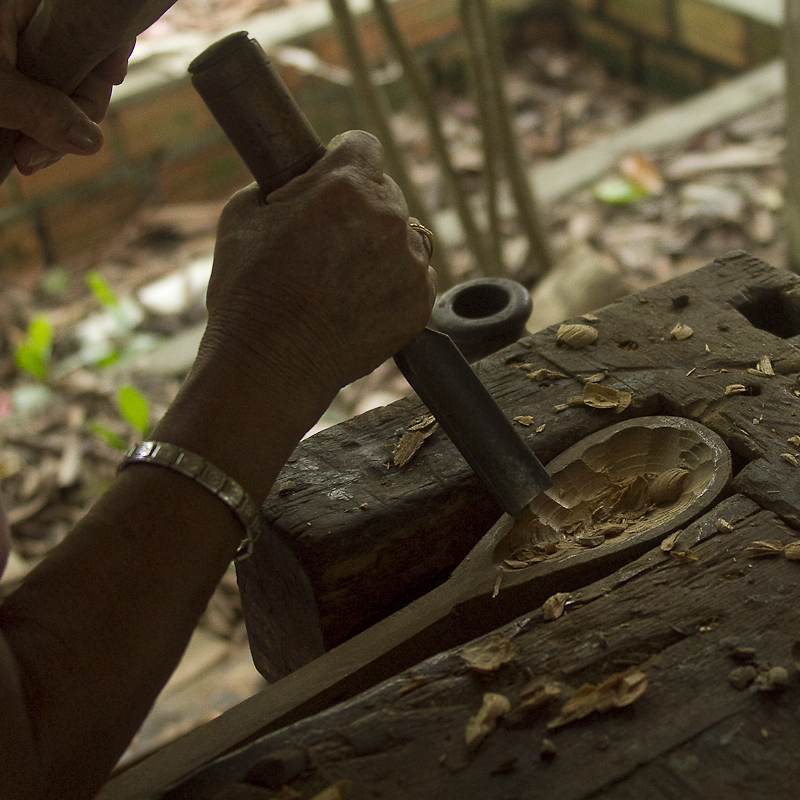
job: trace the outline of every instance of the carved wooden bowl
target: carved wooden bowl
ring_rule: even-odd
[[[551,461],[547,468],[554,486],[531,503],[530,510],[518,519],[495,552],[495,563],[514,569],[543,560],[554,560],[578,549],[617,548],[633,540],[651,540],[683,526],[711,506],[731,478],[731,459],[729,450],[719,436],[701,424],[680,417],[654,416],[627,420],[590,435]]]

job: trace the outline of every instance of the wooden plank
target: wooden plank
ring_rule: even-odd
[[[800,778],[800,733],[795,722],[800,705],[800,683],[790,660],[800,621],[800,565],[781,557],[754,560],[746,551],[755,539],[796,540],[795,534],[773,514],[740,495],[730,498],[685,531],[679,547],[689,548],[698,560],[686,564],[657,549],[603,580],[573,594],[565,615],[546,623],[538,608],[503,629],[517,652],[512,662],[485,675],[468,668],[460,656],[461,648],[437,656],[360,697],[262,739],[170,795],[184,799],[215,796],[220,787],[243,778],[259,759],[293,746],[307,752],[309,766],[289,783],[306,798],[337,780],[352,780],[351,798],[526,797],[580,800],[593,797],[790,798]],[[465,746],[463,730],[487,691],[501,693],[517,707],[522,689],[534,678],[558,681],[565,688],[563,698],[541,708],[541,713],[498,728],[473,753]],[[591,716],[556,729],[548,728],[566,695],[586,682],[597,684],[610,674],[633,666],[647,674],[648,686],[643,696],[629,707]],[[791,682],[781,691],[736,690],[729,681],[736,646],[753,648],[755,665],[787,666]],[[544,760],[539,754],[545,737],[555,743],[555,756]],[[733,523],[733,532],[719,533],[719,517]]]
[[[798,277],[743,253],[732,253],[698,271],[625,298],[597,312],[598,342],[579,351],[555,344],[556,325],[525,339],[478,364],[478,372],[508,417],[531,415],[535,423],[519,431],[544,463],[581,438],[623,417],[669,412],[701,421],[723,436],[741,460],[779,454],[795,431],[793,416],[800,407],[794,384],[798,365],[795,336],[800,333],[797,308]],[[263,507],[269,522],[297,554],[314,587],[328,647],[334,645],[430,589],[444,578],[498,518],[500,512],[443,432],[433,433],[405,469],[390,466],[392,447],[423,407],[413,396],[331,428],[302,442]],[[238,570],[255,662],[260,666],[257,610],[268,607],[269,562],[258,553]],[[607,375],[603,383],[632,393],[633,403],[622,415],[583,406],[554,410],[581,392],[585,378],[597,373]],[[791,373],[771,376],[755,372],[756,363],[764,356]],[[567,377],[538,382],[526,376],[543,367]],[[669,335],[678,322],[693,328],[693,335],[682,341]],[[744,394],[726,394],[727,386],[745,386]]]

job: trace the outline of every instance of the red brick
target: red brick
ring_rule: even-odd
[[[3,279],[15,284],[28,283],[31,275],[38,276],[46,262],[45,252],[36,225],[32,220],[21,218],[0,225],[0,269]]]
[[[653,48],[645,48],[642,58],[642,84],[647,88],[676,98],[687,97],[707,87],[709,82],[709,76],[705,68],[697,59],[682,53],[667,52]]]
[[[633,54],[634,44],[632,38],[615,27],[586,16],[576,17],[576,29],[583,46],[603,63],[612,74],[631,80],[634,73],[634,58]]]
[[[723,8],[697,0],[677,0],[676,15],[680,42],[689,49],[727,66],[741,68],[748,65],[748,57],[747,26],[744,18]]]
[[[120,231],[143,201],[142,193],[138,185],[130,181],[120,181],[87,193],[83,196],[60,203],[46,209],[43,213],[45,232],[53,257],[58,261],[77,255],[97,252],[105,248]]]
[[[202,100],[187,79],[158,93],[149,93],[137,100],[123,104],[114,110],[112,117],[125,150],[131,159],[162,152],[176,145],[182,144],[215,127],[216,123]]]
[[[223,199],[254,180],[230,143],[224,140],[194,151],[189,155],[164,162],[160,168],[158,178],[158,199],[165,202],[184,202]]]
[[[623,23],[643,33],[663,39],[667,39],[671,34],[671,22],[669,12],[669,6],[667,0],[607,0],[606,7],[606,13],[609,19]]]

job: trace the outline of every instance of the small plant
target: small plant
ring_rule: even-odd
[[[137,431],[141,438],[145,438],[150,425],[149,412],[149,404],[147,398],[135,387],[131,385],[123,385],[118,391],[118,407],[122,415]]]
[[[117,409],[120,414],[136,431],[138,438],[145,438],[150,426],[150,418],[149,403],[146,397],[133,385],[127,384],[120,387],[117,394]],[[91,431],[104,439],[114,448],[120,450],[125,450],[129,443],[125,438],[101,423],[93,422],[88,426]]]
[[[33,317],[29,323],[24,339],[15,348],[15,362],[19,368],[29,373],[42,382],[45,382],[52,353],[53,335],[53,327],[49,319],[45,315],[41,314]]]

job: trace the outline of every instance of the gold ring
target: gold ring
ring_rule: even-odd
[[[432,231],[421,224],[417,222],[410,222],[409,224],[411,229],[419,232],[425,238],[428,259],[431,259],[434,251],[434,237]]]

